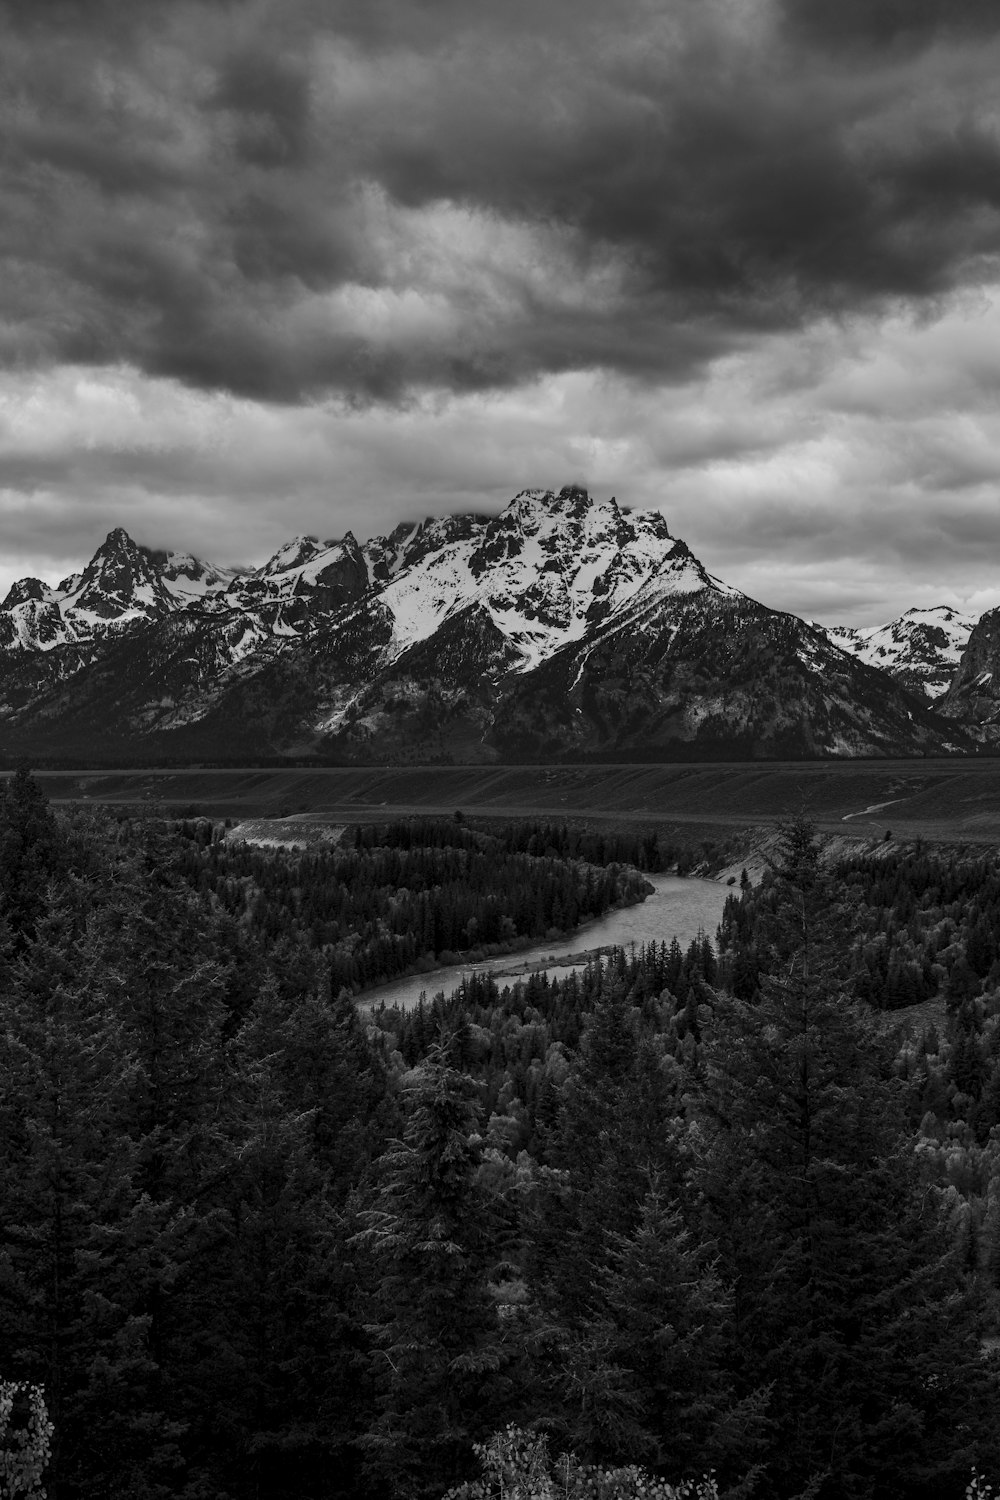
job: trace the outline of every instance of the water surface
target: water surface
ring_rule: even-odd
[[[734,888],[708,879],[657,874],[647,876],[655,891],[642,902],[611,913],[580,928],[566,939],[539,943],[528,949],[483,960],[475,964],[467,962],[400,979],[358,996],[359,1008],[366,1009],[382,1003],[408,1010],[417,1004],[422,992],[430,998],[442,990],[447,997],[461,982],[464,977],[474,972],[491,973],[501,982],[506,975],[513,984],[518,969],[525,965],[562,957],[598,947],[639,945],[653,941],[671,941],[675,936],[684,948],[702,931],[714,938],[726,898]],[[552,974],[564,975],[571,971],[569,967],[553,964]]]

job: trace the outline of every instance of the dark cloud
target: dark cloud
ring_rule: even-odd
[[[963,120],[952,131],[918,141],[894,163],[895,207],[902,223],[944,213],[953,215],[978,208],[996,212],[1000,206],[1000,142],[995,127],[982,122]]]
[[[333,212],[324,217],[320,206],[302,201],[301,196],[283,191],[281,182],[264,184],[235,201],[223,218],[223,227],[230,239],[234,268],[248,284],[282,282],[294,278],[309,290],[320,292],[329,287],[339,285],[357,273],[359,264],[358,250],[342,217]]]
[[[308,153],[310,141],[310,86],[305,64],[299,59],[262,54],[250,50],[228,57],[221,68],[211,102],[220,109],[233,111],[241,118],[235,146],[236,157],[253,166],[273,168],[301,165]]]
[[[994,35],[997,23],[996,7],[992,0],[835,0],[784,0],[784,12],[788,29],[798,38],[823,47],[882,48],[896,44],[918,45],[932,38],[981,34]]]
[[[798,0],[730,6],[719,0],[626,1],[620,6],[563,0],[383,0],[42,4],[6,6],[0,75],[0,124],[7,146],[0,174],[0,346],[8,360],[128,362],[149,373],[280,402],[337,393],[350,401],[399,401],[423,387],[478,391],[566,370],[600,366],[649,380],[684,378],[722,352],[768,332],[938,298],[988,272],[1000,252],[1000,144],[991,115],[1000,33],[994,0]]]
[[[452,89],[428,117],[423,105],[377,138],[370,168],[400,202],[415,205],[445,197],[542,223],[553,219],[581,231],[583,248],[614,246],[629,273],[631,295],[668,324],[682,308],[738,326],[787,326],[822,311],[851,310],[882,298],[938,295],[959,280],[971,256],[1000,250],[1000,219],[993,213],[1000,172],[1000,141],[975,119],[975,100],[957,129],[950,118],[939,124],[932,99],[914,137],[900,144],[891,129],[879,130],[886,92],[869,78],[866,90],[821,66],[801,71],[802,58],[747,56],[718,36],[709,44],[695,32],[688,47],[623,75],[611,66],[603,76],[565,65],[551,78],[544,53],[515,116],[508,100],[487,98],[478,106]],[[552,120],[546,87],[555,87],[562,107]],[[672,293],[672,307],[652,309],[652,295]],[[893,75],[885,87],[898,91],[906,82]],[[863,148],[854,143],[859,127],[868,127]]]

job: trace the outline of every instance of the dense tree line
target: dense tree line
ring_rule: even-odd
[[[679,837],[665,829],[643,831],[597,830],[550,821],[521,820],[508,822],[497,836],[506,849],[536,855],[542,853],[565,859],[581,859],[595,864],[624,863],[643,871],[656,872],[673,871],[684,876],[697,869],[706,870],[726,863],[737,842],[732,839],[695,839]]]
[[[1000,863],[992,855],[936,851],[918,842],[914,848],[841,858],[827,872],[828,919],[840,929],[840,978],[844,995],[898,1023],[899,1041],[892,1068],[902,1090],[909,1128],[917,1134],[917,1151],[927,1171],[948,1188],[966,1262],[994,1293],[1000,1288]],[[767,878],[757,889],[746,884],[728,903],[720,934],[719,982],[752,1002],[759,996],[761,977],[776,963],[770,936],[779,899],[779,883]]]
[[[829,900],[842,925],[842,987],[851,998],[877,1010],[919,1017],[919,1025],[907,1024],[909,1038],[899,1061],[910,1082],[911,1107],[916,1121],[933,1119],[956,1134],[959,1123],[984,1144],[1000,1117],[1000,867],[994,858],[935,854],[920,845],[914,850],[840,859],[829,873]],[[743,998],[754,999],[759,992],[760,977],[775,960],[769,949],[778,889],[771,880],[756,889],[746,886],[728,901],[721,931],[721,982]]]
[[[177,825],[184,842],[177,866],[191,886],[268,943],[303,942],[320,953],[334,987],[355,993],[401,975],[452,962],[460,954],[476,959],[571,930],[616,906],[640,900],[648,886],[634,868],[609,857],[620,848],[641,848],[637,840],[588,840],[590,859],[558,849],[547,836],[499,837],[451,820],[422,820],[353,828],[342,845],[322,850],[268,849],[216,839],[208,821],[186,820]]]
[[[909,1007],[945,991],[953,1001],[968,998],[1000,985],[1000,868],[994,858],[938,854],[919,843],[915,848],[841,858],[831,872],[830,898],[849,912],[849,930],[854,952],[848,984],[852,995],[879,1009],[894,1010]],[[736,990],[748,996],[755,992],[755,977],[769,917],[778,893],[773,882],[747,894],[746,885],[728,904],[724,924],[725,940],[741,964],[731,977]]]
[[[476,1476],[475,1446],[508,1425],[592,1475],[629,1463],[671,1483],[715,1469],[723,1494],[769,1497],[961,1497],[972,1464],[1000,1473],[995,1426],[998,1369],[981,1345],[994,1320],[996,1269],[980,1251],[998,1214],[992,1133],[980,1143],[949,1090],[964,1005],[983,1005],[982,1035],[991,1035],[985,993],[955,1001],[937,1053],[945,1096],[933,1130],[916,1122],[917,1039],[853,993],[865,917],[845,874],[824,870],[809,829],[790,829],[776,872],[732,904],[721,945],[654,943],[552,982],[539,975],[502,990],[483,977],[406,1015],[383,1010],[364,1024],[306,922],[275,932],[220,894],[207,842],[178,830],[84,814],[55,818],[26,774],[0,796],[0,1380],[41,1385],[54,1427],[48,1490],[57,1499],[307,1500],[439,1497]],[[360,887],[367,859],[416,875],[472,866],[479,830],[465,842],[373,841],[345,851]],[[732,978],[740,952],[752,955],[754,991],[737,996]],[[979,1241],[972,1228],[979,1189],[988,1204]],[[557,856],[512,849],[542,871]]]
[[[512,1204],[518,1247],[502,1291],[506,1316],[521,1327],[540,1386],[534,1409],[564,1442],[599,1462],[629,1456],[674,1477],[710,1461],[730,1484],[757,1473],[758,1492],[773,1495],[960,1495],[972,1462],[991,1461],[996,1375],[979,1341],[995,1315],[995,1277],[969,1244],[969,1199],[954,1181],[954,1154],[915,1129],[904,1061],[911,1041],[849,993],[856,969],[851,922],[867,920],[838,873],[823,871],[809,830],[789,829],[780,867],[756,894],[747,883],[730,910],[719,968],[709,947],[653,946],[552,983],[539,976],[501,991],[485,976],[407,1016],[385,1011],[376,1019],[408,1062],[441,1024],[451,1028],[453,1063],[482,1088],[482,1176]],[[753,915],[755,982],[753,997],[740,999],[727,986],[739,952],[739,915]]]

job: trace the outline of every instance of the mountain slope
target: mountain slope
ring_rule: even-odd
[[[942,734],[941,720],[875,669],[852,660],[828,642],[823,633],[793,616],[772,611],[743,596],[706,590],[705,594],[638,604],[626,617],[614,619],[592,644],[562,651],[512,689],[492,734],[505,756],[539,756],[567,746],[571,753],[600,756],[670,754],[760,757],[895,755],[948,752],[965,747],[962,731]]]
[[[85,569],[57,586],[21,579],[0,607],[0,752],[68,755],[218,757],[321,754],[347,760],[490,760],[514,757],[897,755],[961,752],[972,744],[965,731],[864,658],[869,649],[842,650],[819,628],[761,605],[710,575],[657,512],[632,513],[572,486],[558,492],[523,490],[496,516],[448,516],[399,526],[386,538],[295,538],[259,568],[237,573],[182,554],[151,552],[119,530],[111,533]],[[912,623],[894,661],[905,681],[904,647],[916,662],[918,628],[937,629],[930,620]]]
[[[152,551],[136,543],[122,528],[111,531],[83,572],[69,577],[53,588],[32,577],[15,582],[0,608],[0,650],[44,651],[122,634],[183,608],[205,606],[232,583],[236,570],[216,568],[189,555]]]
[[[873,627],[820,626],[831,641],[866,664],[886,671],[905,686],[934,700],[947,690],[955,674],[975,621],[944,605],[925,609],[911,609],[885,625]]]
[[[973,628],[954,677],[938,706],[943,714],[962,724],[983,743],[993,745],[1000,743],[1000,608],[985,612]]]

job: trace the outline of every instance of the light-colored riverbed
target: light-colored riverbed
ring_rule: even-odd
[[[484,960],[476,964],[460,964],[395,981],[358,996],[358,1006],[364,1010],[383,1003],[405,1009],[415,1006],[423,992],[430,998],[442,990],[448,996],[468,973],[489,971],[502,983],[505,977],[511,982],[530,965],[552,958],[552,973],[565,975],[571,968],[557,963],[560,958],[601,947],[639,945],[652,941],[670,941],[675,935],[684,948],[702,931],[714,938],[726,898],[735,889],[712,880],[668,875],[649,875],[648,879],[655,889],[643,902],[611,913],[583,927],[565,940],[539,944],[529,949]]]

